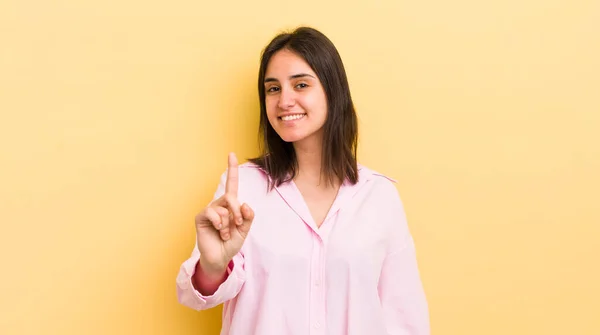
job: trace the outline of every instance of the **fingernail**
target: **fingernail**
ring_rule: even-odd
[[[217,227],[218,231],[219,230],[222,228],[222,224],[219,224]]]
[[[243,219],[242,218],[238,218],[237,222],[238,224],[242,224],[243,223]]]

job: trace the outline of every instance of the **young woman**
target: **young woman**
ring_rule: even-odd
[[[259,72],[260,130],[263,141],[262,156],[238,166],[235,155],[229,154],[228,169],[222,176],[213,201],[196,216],[196,245],[189,259],[182,264],[177,280],[177,292],[180,303],[196,310],[208,309],[223,303],[222,334],[243,335],[285,335],[289,334],[358,335],[425,335],[430,333],[428,308],[417,265],[413,240],[408,228],[402,203],[392,181],[386,177],[356,163],[357,119],[342,61],[335,47],[328,38],[314,28],[302,27],[292,32],[276,36],[263,51]]]

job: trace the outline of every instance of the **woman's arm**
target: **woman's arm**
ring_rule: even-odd
[[[410,235],[405,241],[402,248],[387,255],[384,262],[378,288],[388,335],[430,335],[430,330],[428,305],[420,277],[416,259],[414,244]]]

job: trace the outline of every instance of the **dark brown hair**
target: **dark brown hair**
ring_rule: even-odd
[[[261,153],[260,157],[249,160],[265,170],[271,179],[271,187],[280,185],[285,182],[292,180],[298,172],[298,164],[293,144],[282,140],[273,128],[268,120],[265,101],[265,88],[264,83],[266,70],[272,56],[277,52],[284,49],[291,51],[304,59],[316,74],[322,85],[326,94],[328,110],[325,123],[323,127],[322,170],[327,182],[333,184],[336,178],[341,182],[347,180],[354,185],[358,180],[358,170],[356,157],[358,133],[357,117],[351,97],[347,76],[340,55],[332,42],[323,34],[317,30],[309,27],[300,27],[289,33],[282,33],[276,36],[266,47],[262,52],[258,80],[258,86],[260,105],[260,115],[259,128]]]

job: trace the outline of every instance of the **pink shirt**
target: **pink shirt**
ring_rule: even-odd
[[[197,310],[209,309],[224,302],[221,335],[366,335],[428,335],[430,331],[428,307],[417,265],[413,240],[408,228],[403,207],[397,191],[390,179],[359,165],[359,182],[355,185],[343,184],[323,224],[317,228],[308,208],[294,182],[286,183],[267,193],[267,177],[263,170],[250,162],[239,166],[238,201],[248,203],[256,214],[248,236],[241,250],[230,263],[229,275],[212,296],[204,296],[194,289],[191,279],[200,256],[197,247],[193,249],[191,257],[182,264],[176,281],[178,298],[181,304]],[[215,195],[215,199],[224,194],[226,173],[224,173]]]

